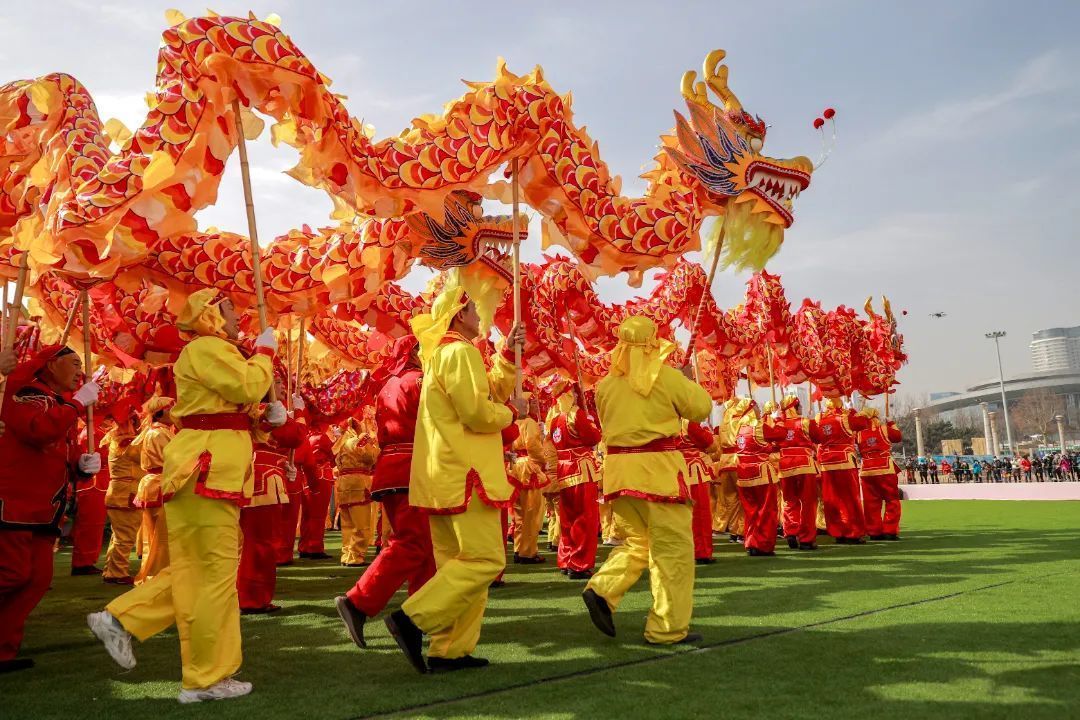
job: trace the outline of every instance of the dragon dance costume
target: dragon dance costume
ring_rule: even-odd
[[[224,335],[225,320],[217,306],[215,289],[193,292],[179,318],[180,327],[199,335],[184,347],[174,367],[177,400],[172,414],[180,429],[165,451],[161,484],[167,524],[170,565],[153,578],[110,602],[105,613],[92,615],[89,622],[99,638],[112,637],[116,630],[104,625],[118,622],[127,633],[142,641],[176,625],[180,639],[183,689],[188,690],[211,688],[237,673],[241,664],[240,609],[237,590],[240,539],[239,524],[240,507],[248,501],[253,491],[251,420],[246,408],[262,400],[272,383],[273,348],[262,346],[247,360]]]
[[[866,408],[860,413],[870,421],[870,428],[858,431],[857,442],[862,462],[860,473],[866,530],[872,539],[898,539],[901,513],[900,491],[898,485],[898,470],[891,454],[891,444],[902,442],[902,433],[893,421],[882,422],[875,408]]]
[[[827,398],[826,411],[818,415],[817,422],[823,438],[818,448],[818,457],[822,472],[822,494],[827,532],[840,543],[861,542],[866,533],[860,496],[859,478],[854,452],[855,436],[857,432],[870,428],[870,422],[866,417],[856,414],[854,410],[845,409],[838,398]]]
[[[798,396],[788,395],[782,399],[780,407],[781,417],[777,423],[784,429],[784,437],[779,441],[780,451],[780,463],[779,468],[783,500],[782,519],[783,531],[791,548],[813,549],[817,533],[816,523],[820,478],[820,471],[815,454],[815,444],[825,439],[816,421],[801,417]]]
[[[594,570],[597,551],[597,537],[600,527],[598,496],[599,470],[596,463],[595,446],[602,438],[600,430],[585,409],[578,407],[573,391],[568,391],[559,397],[547,423],[549,434],[558,456],[558,469],[554,487],[558,492],[557,510],[558,516],[558,567],[577,578]]]
[[[373,472],[379,452],[377,439],[369,423],[357,429],[351,423],[333,446],[337,463],[337,476],[335,482],[335,497],[340,516],[341,538],[341,565],[357,567],[363,564],[368,549],[374,541],[375,521],[375,505],[372,501],[372,486]]]
[[[694,558],[700,564],[710,564],[713,558],[711,486],[714,477],[710,459],[707,453],[714,445],[715,438],[710,428],[702,423],[684,422],[683,432],[679,443],[689,470],[688,479],[693,505]]]
[[[741,419],[736,438],[737,454],[737,480],[738,492],[745,514],[744,546],[750,556],[774,554],[778,516],[777,485],[780,479],[778,469],[778,442],[784,438],[785,430],[776,424],[768,417],[760,418],[752,398],[741,398],[735,403],[733,414]]]
[[[91,477],[79,470],[78,419],[85,409],[80,403],[54,390],[39,377],[49,362],[70,351],[58,345],[45,347],[32,358],[16,367],[7,381],[1,418],[6,428],[0,438],[0,509],[0,669],[14,662],[22,641],[26,619],[48,591],[53,578],[54,547],[73,479],[84,482]]]
[[[437,571],[427,583],[405,601],[400,613],[430,638],[428,659],[452,660],[469,656],[477,645],[490,583],[498,577],[505,565],[505,539],[501,528],[500,510],[512,507],[515,492],[505,470],[501,431],[513,423],[513,412],[502,403],[512,392],[517,370],[503,355],[497,353],[491,374],[487,374],[481,354],[466,338],[448,330],[452,322],[468,303],[462,286],[450,286],[433,301],[431,312],[412,319],[414,333],[420,341],[420,354],[425,374],[418,407],[408,502],[428,513]]]
[[[142,510],[142,534],[144,545],[141,567],[134,581],[139,584],[159,573],[169,562],[167,532],[161,488],[161,474],[163,469],[165,449],[176,433],[170,423],[163,422],[164,415],[173,403],[171,398],[154,397],[144,405],[143,411],[147,424],[133,442],[140,449],[140,464],[143,474],[138,487],[134,504]]]
[[[656,337],[656,324],[647,318],[635,316],[621,322],[609,374],[596,387],[597,408],[607,450],[603,469],[605,501],[612,501],[615,520],[624,539],[586,585],[585,599],[596,622],[596,604],[609,614],[617,608],[625,594],[648,567],[653,603],[644,629],[647,642],[666,645],[686,640],[692,613],[695,570],[691,502],[686,461],[678,447],[682,420],[705,421],[713,405],[707,391],[664,362],[675,346]]]

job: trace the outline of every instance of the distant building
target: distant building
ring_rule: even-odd
[[[1066,423],[1072,427],[1080,426],[1080,371],[1036,372],[1007,376],[1004,385],[1010,408],[1028,392],[1044,389],[1063,397]],[[988,410],[1000,412],[1001,396],[998,378],[975,384],[962,393],[940,393],[923,408],[927,411],[938,415],[941,419],[953,421],[958,419],[958,415],[970,409],[978,411],[980,402],[988,402]],[[1003,433],[1005,426],[999,425]]]
[[[1034,333],[1030,346],[1033,370],[1037,372],[1080,372],[1080,326],[1044,329]]]

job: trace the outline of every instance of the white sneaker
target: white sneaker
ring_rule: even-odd
[[[179,703],[184,704],[196,703],[209,700],[220,700],[241,697],[249,694],[253,688],[252,683],[240,681],[231,678],[227,678],[207,688],[191,690],[185,689],[181,691],[178,697]]]
[[[136,666],[136,660],[132,651],[131,640],[132,636],[125,630],[116,618],[107,611],[102,611],[87,615],[87,623],[90,629],[97,638],[102,641],[111,658],[124,669],[131,670]]]

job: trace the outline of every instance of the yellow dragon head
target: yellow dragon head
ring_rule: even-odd
[[[761,119],[746,112],[727,84],[728,68],[722,62],[726,54],[724,50],[713,50],[704,61],[704,81],[698,81],[696,71],[685,72],[682,81],[682,93],[687,102],[688,118],[676,111],[674,135],[663,138],[663,151],[684,178],[688,176],[696,182],[686,183],[696,187],[703,206],[714,213],[723,215],[724,264],[759,269],[780,248],[784,231],[793,221],[792,200],[809,186],[814,165],[810,159],[802,156],[786,160],[774,159],[760,154],[768,128]],[[709,98],[710,88],[721,103],[715,105]]]

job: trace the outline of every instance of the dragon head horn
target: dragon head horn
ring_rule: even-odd
[[[864,306],[864,310],[870,318],[874,318],[875,314],[872,304],[872,296],[868,296]]]
[[[722,49],[715,49],[708,54],[703,63],[703,81],[697,81],[697,71],[690,70],[684,73],[681,84],[681,92],[687,100],[708,107],[710,104],[706,88],[711,88],[722,104],[724,109],[729,112],[741,113],[743,109],[741,104],[727,85],[728,71],[728,66],[721,64],[727,53]]]

